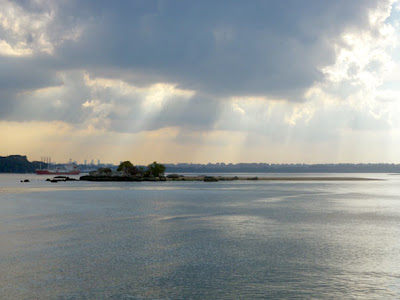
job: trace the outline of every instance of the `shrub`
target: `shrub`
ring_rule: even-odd
[[[121,163],[120,164],[117,169],[117,171],[122,171],[128,168],[134,167],[133,166],[133,164],[129,161],[125,161]]]
[[[156,163],[158,162],[153,162],[152,164],[148,165],[148,169],[150,173],[151,174],[155,176],[155,177],[159,177],[160,175],[164,175],[164,173],[166,169],[164,165],[162,164]]]

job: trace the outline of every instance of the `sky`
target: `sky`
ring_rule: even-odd
[[[193,1],[145,0],[141,1],[67,0],[0,0],[0,132],[1,136],[0,155],[25,154],[29,160],[39,160],[44,156],[58,162],[91,160],[112,163],[128,160],[138,164],[146,164],[156,160],[163,163],[253,162],[280,163],[400,163],[400,0],[311,0]]]

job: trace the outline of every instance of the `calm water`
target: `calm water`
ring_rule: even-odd
[[[199,182],[115,183],[70,182],[53,184],[44,181],[45,177],[34,175],[0,175],[0,299],[191,299],[322,298],[399,299],[400,292],[400,176],[372,174],[364,174],[359,176],[387,179],[373,182],[229,182],[207,183]],[[31,183],[19,183],[20,179],[30,178]]]

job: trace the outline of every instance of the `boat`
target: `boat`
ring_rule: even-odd
[[[65,165],[61,168],[57,167],[58,168],[50,169],[36,169],[35,171],[37,175],[78,175],[80,174],[80,170],[74,165]]]

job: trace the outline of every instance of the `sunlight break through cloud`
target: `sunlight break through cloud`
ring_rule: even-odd
[[[213,161],[316,162],[398,161],[400,126],[399,82],[400,64],[399,1],[382,0],[326,1],[256,1],[251,4],[227,1],[212,2],[142,1],[103,3],[87,1],[0,1],[0,121],[7,140],[6,154],[21,153],[36,156],[53,156],[55,160],[67,160],[73,153],[75,159],[82,160],[94,153],[100,158],[115,162],[130,155],[146,160],[201,162]],[[69,141],[60,154],[57,145],[62,139]],[[19,135],[31,143],[18,142],[14,135]],[[39,153],[39,149],[48,149],[48,153]],[[29,136],[35,137],[35,144]]]

